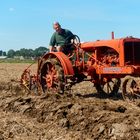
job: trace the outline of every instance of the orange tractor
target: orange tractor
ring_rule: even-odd
[[[80,43],[79,37],[75,35],[76,36],[71,37],[71,41],[67,45],[71,45],[73,49],[67,54],[60,52],[53,52],[47,53],[40,58],[38,62],[37,74],[33,75],[32,74],[29,68],[25,69],[21,77],[21,84],[25,87],[32,92],[39,93],[39,91],[47,93],[49,91],[53,91],[62,93],[69,88],[74,84],[85,80],[91,81],[94,85],[98,93],[105,94],[110,96],[114,95],[120,90],[124,99],[134,100],[140,97],[140,55],[140,39],[131,37],[122,38],[118,39],[114,39],[114,35],[112,32],[112,39],[108,40],[100,40],[88,42]]]

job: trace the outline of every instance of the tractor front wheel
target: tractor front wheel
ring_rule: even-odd
[[[120,86],[121,81],[120,78],[112,78],[111,80],[101,83],[95,83],[95,85],[97,92],[103,95],[113,96],[113,95],[117,94],[118,91]]]
[[[134,102],[138,99],[140,99],[140,79],[138,78],[133,77],[129,77],[125,79],[122,85],[122,96],[124,100],[129,101],[133,101]]]

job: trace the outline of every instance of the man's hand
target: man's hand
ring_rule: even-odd
[[[50,50],[50,52],[56,52],[56,47],[53,46],[49,46]]]

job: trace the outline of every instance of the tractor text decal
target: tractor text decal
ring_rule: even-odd
[[[103,72],[105,73],[110,72],[118,72],[118,73],[122,72],[122,68],[118,67],[111,67],[107,68],[103,68]]]

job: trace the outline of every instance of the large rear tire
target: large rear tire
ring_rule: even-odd
[[[41,83],[43,91],[45,92],[52,91],[50,92],[64,93],[64,88],[65,84],[63,83],[65,83],[64,76],[64,72],[62,67],[58,59],[56,58],[52,58],[48,60],[43,64],[41,71]]]

